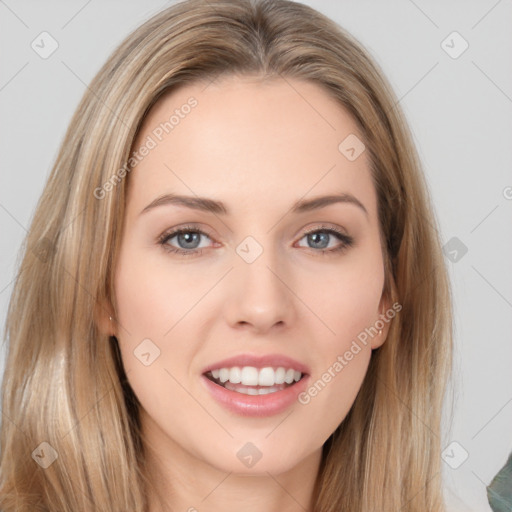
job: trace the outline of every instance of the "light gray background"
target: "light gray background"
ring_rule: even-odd
[[[443,471],[450,511],[489,511],[484,487],[504,463],[512,447],[512,271],[512,49],[512,4],[511,0],[435,1],[418,0],[360,1],[310,0],[303,2],[322,11],[356,36],[376,59],[391,82],[410,123],[420,153],[441,226],[444,244],[456,236],[469,251],[455,263],[447,258],[455,300],[456,341],[453,422],[446,421],[444,448],[454,440],[461,444],[449,449]],[[69,120],[89,82],[117,44],[140,23],[170,3],[161,1],[70,1],[0,0],[0,178],[0,323],[3,328],[17,262],[18,251]],[[30,45],[43,30],[49,32],[60,46],[48,59],[42,59]],[[469,43],[469,48],[455,60],[446,53],[440,43],[455,30]],[[460,40],[449,38],[445,44],[453,47],[452,52],[462,49]],[[449,467],[461,462],[462,448],[470,455],[457,469]]]

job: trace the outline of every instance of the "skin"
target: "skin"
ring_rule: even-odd
[[[245,511],[281,511],[312,510],[312,492],[321,459],[321,447],[347,415],[365,376],[372,351],[385,341],[388,324],[306,405],[295,403],[283,413],[263,418],[247,418],[232,413],[212,399],[199,378],[206,365],[240,353],[288,355],[310,366],[312,383],[318,380],[365,328],[373,325],[390,306],[382,295],[384,275],[375,192],[365,151],[352,163],[337,148],[349,134],[360,134],[354,119],[319,86],[295,79],[262,80],[251,76],[230,76],[209,84],[187,85],[159,99],[146,118],[134,147],[138,148],[156,127],[193,96],[199,104],[131,171],[120,252],[115,273],[116,317],[109,331],[117,337],[128,379],[142,405],[141,418],[154,492],[150,494],[150,511],[171,510],[235,511],[243,500]],[[224,202],[231,215],[217,215],[168,204],[140,212],[157,197],[167,193],[206,197]],[[352,203],[336,203],[321,209],[298,214],[289,212],[294,201],[335,193],[351,193],[365,206],[367,213]],[[158,242],[161,233],[190,224],[206,232],[193,247],[175,235],[166,245],[188,251],[199,245],[203,253],[193,256],[174,254]],[[320,248],[332,249],[343,243],[332,234],[319,242],[304,234],[307,228],[337,227],[354,239],[353,247],[323,255]],[[249,235],[263,247],[263,253],[250,265],[237,254],[236,247]],[[147,366],[134,356],[134,349],[146,338],[159,348],[160,356]],[[263,457],[249,469],[235,455],[248,441],[257,446]],[[157,499],[157,490],[166,507]]]

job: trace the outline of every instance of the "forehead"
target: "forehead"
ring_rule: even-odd
[[[348,159],[338,146],[349,137],[362,139],[357,123],[349,113],[319,85],[291,78],[264,80],[254,77],[229,76],[215,82],[201,82],[183,86],[161,98],[148,113],[132,149],[137,151],[144,146],[151,148],[130,173],[130,195],[136,203],[148,202],[161,193],[183,193],[221,199],[240,208],[261,205],[261,200],[269,205],[295,201],[304,196],[338,192],[348,192],[361,196],[369,210],[375,209],[375,196],[365,151],[354,160]]]

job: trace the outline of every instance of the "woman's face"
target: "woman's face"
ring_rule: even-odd
[[[389,305],[381,300],[384,280],[376,196],[359,130],[350,115],[316,85],[288,78],[262,82],[249,77],[229,77],[215,83],[187,85],[160,99],[146,118],[135,145],[137,162],[130,174],[125,221],[115,281],[117,336],[127,377],[142,406],[141,416],[146,439],[164,458],[190,457],[229,473],[280,473],[319,453],[322,445],[348,414],[365,375],[372,350],[385,340],[387,324],[378,335],[373,327]],[[319,200],[337,195],[342,200]]]

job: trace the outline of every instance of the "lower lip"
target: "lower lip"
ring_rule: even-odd
[[[306,389],[308,377],[306,374],[302,379],[285,389],[264,395],[248,395],[229,390],[213,382],[204,375],[200,376],[204,384],[215,400],[232,412],[241,416],[260,417],[272,416],[281,413],[290,407],[297,399],[298,395]]]

